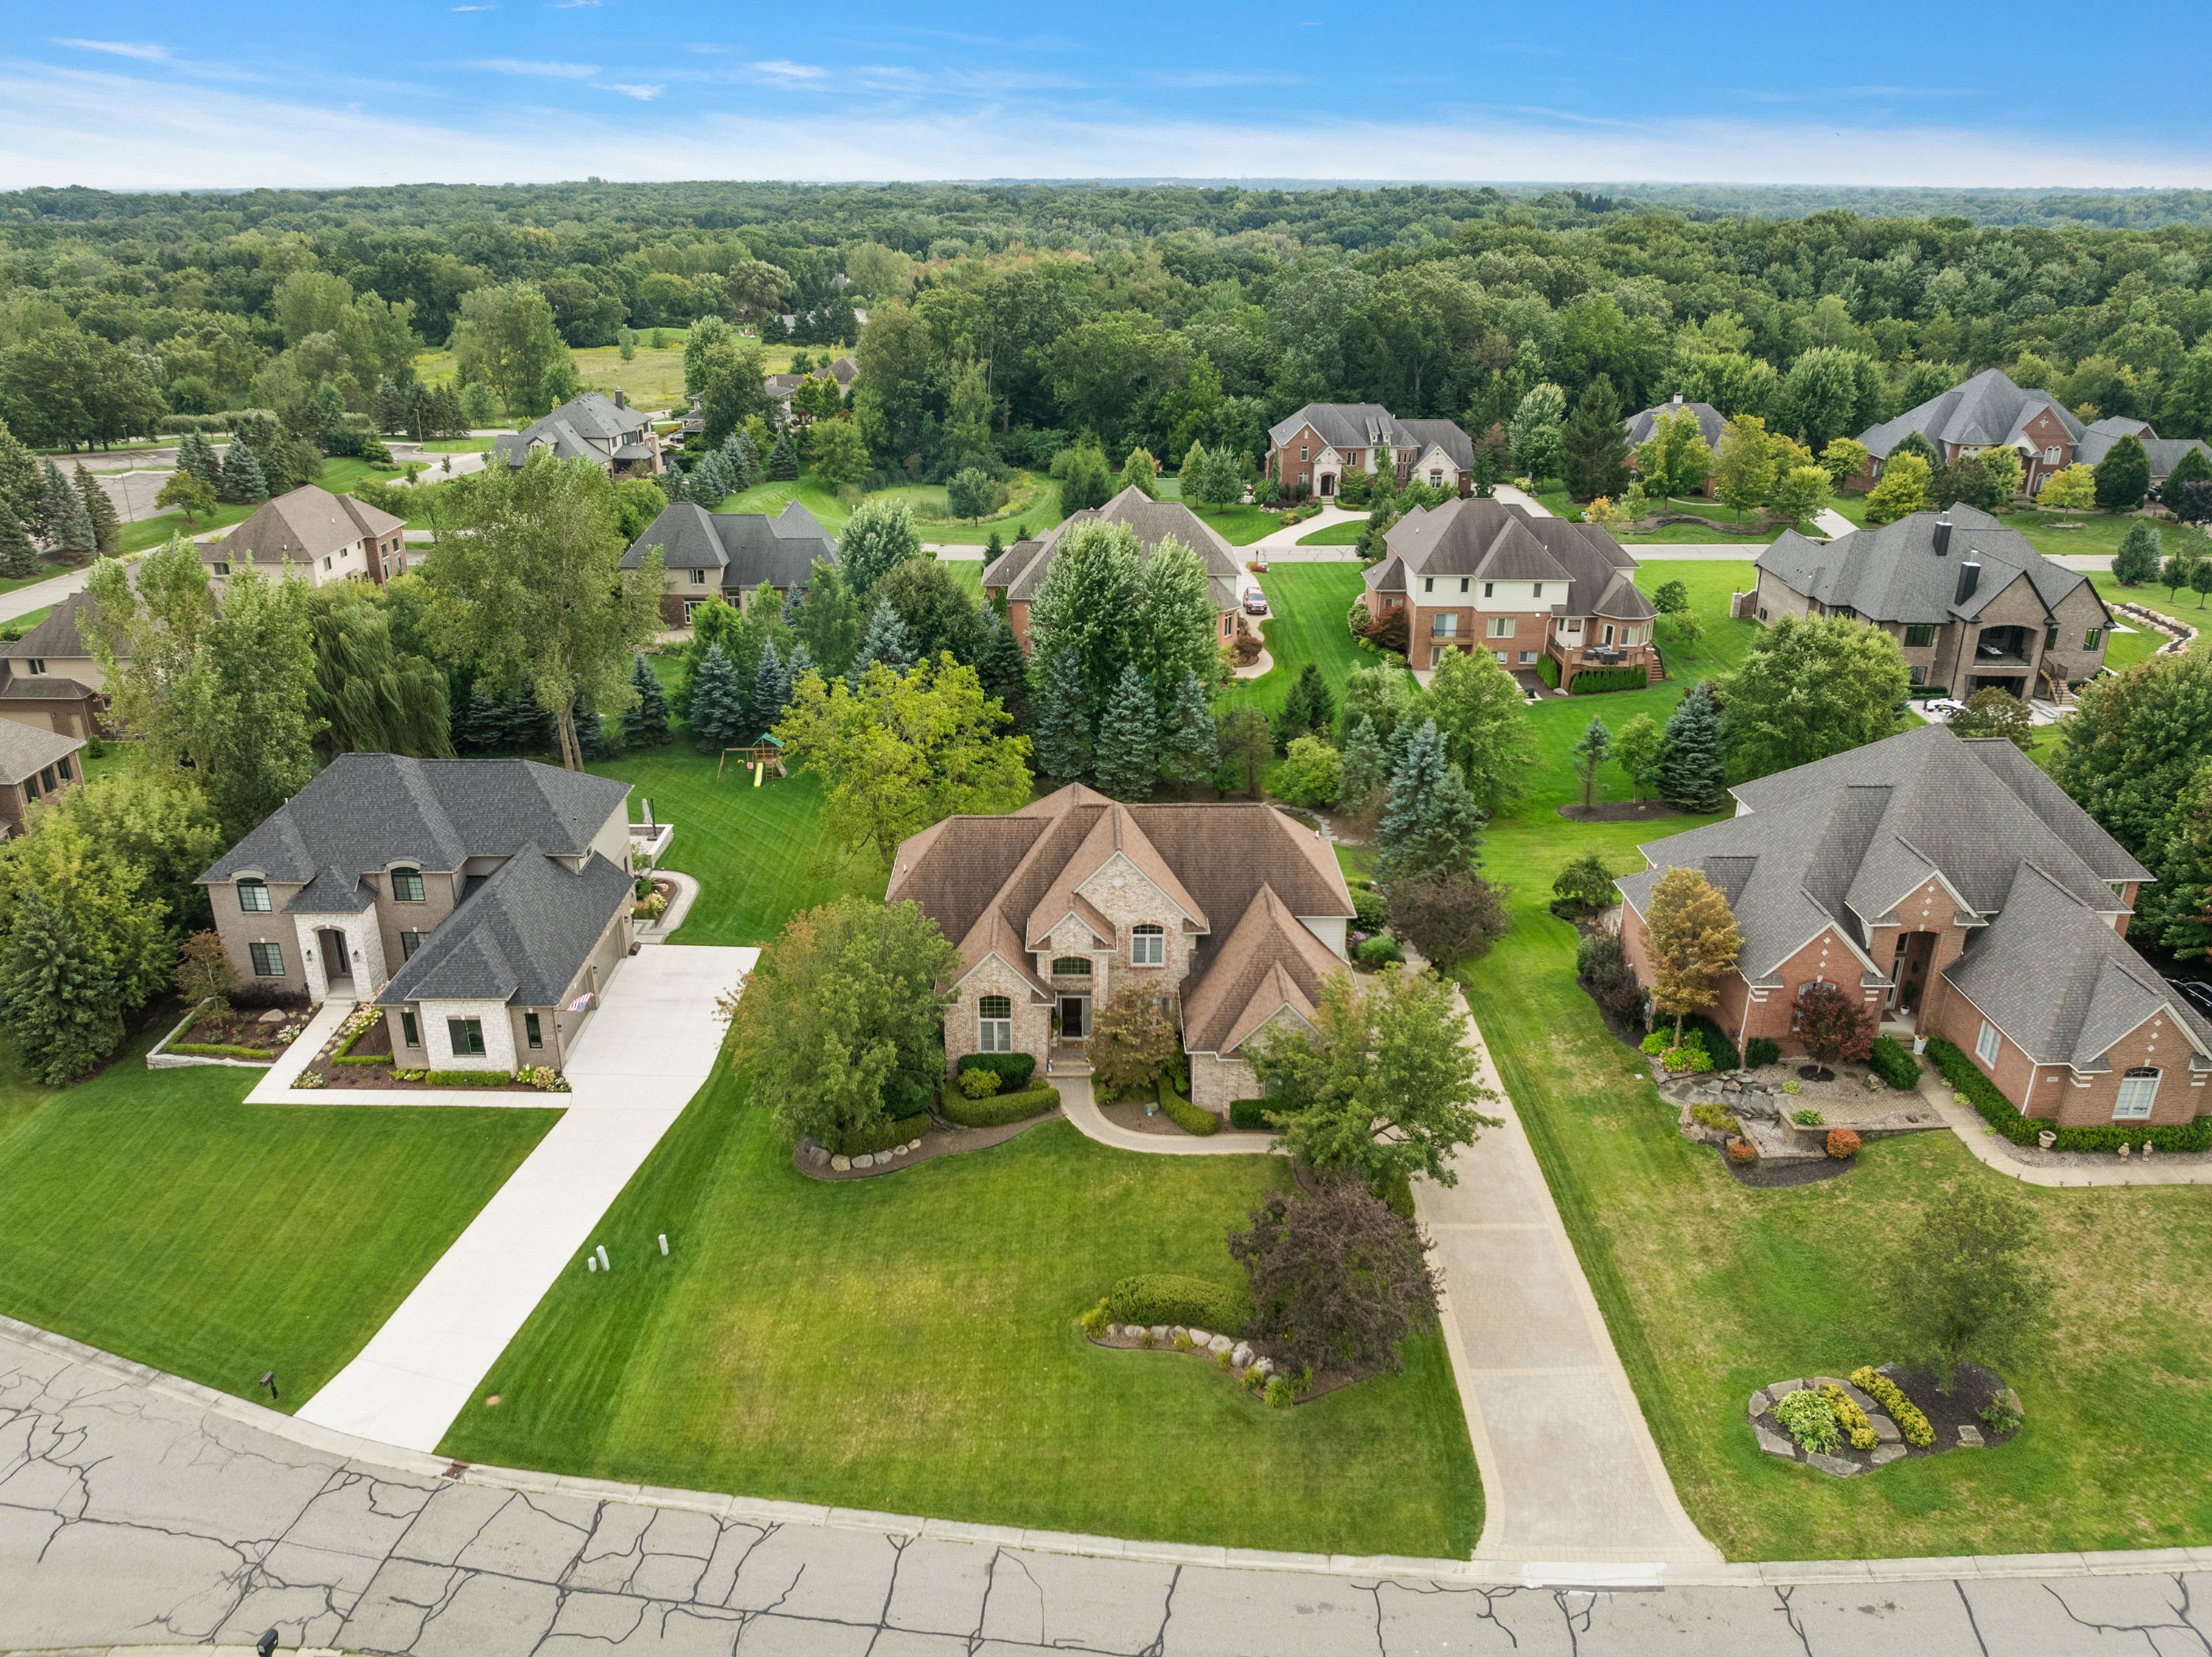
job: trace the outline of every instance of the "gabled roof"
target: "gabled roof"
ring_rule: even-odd
[[[514,467],[524,464],[532,446],[546,445],[559,460],[584,458],[604,462],[626,442],[643,442],[650,427],[649,417],[638,410],[621,407],[600,393],[586,391],[517,433],[496,437],[494,451]]]
[[[1263,884],[1227,938],[1223,941],[1201,982],[1185,994],[1183,1004],[1186,1045],[1189,1051],[1230,1054],[1274,1016],[1286,1009],[1310,1021],[1325,978],[1343,965],[1289,909],[1271,886]]]
[[[1655,617],[1657,612],[1633,583],[1637,561],[1599,527],[1530,514],[1525,508],[1493,498],[1468,497],[1407,511],[1386,534],[1387,561],[1403,565],[1398,575],[1374,577],[1376,590],[1398,590],[1382,582],[1401,579],[1408,594],[1419,594],[1419,581],[1433,577],[1522,580],[1564,582],[1561,591],[1543,595],[1555,613],[1638,620]]]
[[[404,528],[404,520],[349,496],[334,495],[312,484],[306,484],[266,502],[222,539],[202,549],[202,561],[246,562],[275,565],[286,562],[305,564],[367,539],[381,538]]]
[[[1407,419],[1399,423],[1401,429],[1416,441],[1423,455],[1430,447],[1439,448],[1462,472],[1472,469],[1473,443],[1468,433],[1455,422],[1447,419]]]
[[[985,570],[982,583],[987,591],[1004,589],[1010,602],[1033,600],[1042,585],[1053,557],[1068,533],[1080,525],[1092,521],[1124,525],[1133,530],[1143,555],[1148,558],[1170,537],[1182,543],[1198,555],[1207,572],[1210,598],[1217,612],[1235,608],[1243,570],[1235,551],[1217,532],[1182,503],[1156,501],[1133,485],[1124,489],[1101,508],[1078,511],[1032,541],[1017,542]]]
[[[0,784],[16,784],[84,746],[83,738],[63,735],[47,729],[0,719]]]
[[[433,870],[455,870],[472,856],[512,856],[528,845],[554,855],[580,856],[630,791],[629,784],[521,759],[421,759],[378,753],[342,753],[200,876],[200,884],[214,884],[249,872],[278,882],[308,882],[333,868],[358,874],[403,862]]]
[[[63,600],[46,618],[16,641],[0,641],[0,657],[44,659],[91,659],[92,651],[82,629],[92,624],[94,601],[89,594],[80,591]]]
[[[63,676],[38,675],[34,676],[11,676],[0,680],[0,700],[42,701],[78,701],[97,695],[96,691],[73,679]]]
[[[2045,557],[2021,534],[1977,508],[1959,502],[1942,513],[1918,512],[1889,524],[1855,531],[1829,542],[1815,542],[1790,529],[1758,554],[1753,563],[1795,591],[1832,608],[1848,608],[1869,621],[1942,624],[1955,616],[1972,616],[2018,576],[2026,576],[2048,613],[2079,588],[2091,586],[2087,576]],[[1981,564],[1974,594],[1963,602],[1958,599],[1961,567],[1971,559]],[[1938,553],[1939,525],[1948,516],[1950,528],[1944,551]]]
[[[2154,483],[2164,480],[2191,449],[2201,451],[2212,460],[2212,447],[2196,438],[2167,439],[2160,437],[2148,421],[2125,417],[2107,417],[2087,425],[2076,448],[2076,460],[2093,466],[2101,462],[2121,435],[2136,436],[2144,448]]]
[[[1624,423],[1627,442],[1632,448],[1647,442],[1653,434],[1658,417],[1687,411],[1696,416],[1703,439],[1708,448],[1717,451],[1726,426],[1726,418],[1712,405],[1700,401],[1685,401],[1678,395],[1670,401],[1638,411]]]
[[[1129,807],[1115,801],[1100,812],[1086,836],[1033,907],[1024,929],[1028,948],[1043,949],[1052,931],[1072,913],[1110,940],[1113,926],[1079,890],[1118,856],[1122,857],[1184,915],[1186,929],[1197,933],[1211,930],[1204,911],[1144,833]]]
[[[758,513],[713,513],[694,503],[673,502],[641,533],[623,557],[623,568],[638,569],[650,546],[661,547],[665,569],[707,569],[720,570],[720,587],[725,590],[750,589],[765,582],[784,591],[805,585],[816,558],[836,563],[837,543],[805,507],[793,499],[775,517]]]
[[[1918,431],[1936,443],[1976,448],[2012,446],[2021,442],[2026,427],[2038,413],[2049,410],[2075,442],[2083,436],[2083,425],[2049,392],[2020,387],[2001,370],[1993,367],[1887,422],[1869,428],[1858,439],[1875,459],[1886,458],[1909,432]]]
[[[633,899],[632,879],[622,868],[594,851],[584,860],[580,870],[526,844],[464,899],[396,973],[376,1000],[387,1008],[410,1002],[489,1001],[534,1008],[556,1005],[612,921]]]

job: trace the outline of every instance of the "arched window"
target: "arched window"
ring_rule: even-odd
[[[1164,929],[1158,925],[1140,924],[1132,928],[1130,959],[1133,966],[1164,966]]]
[[[1093,962],[1086,956],[1063,956],[1054,959],[1051,964],[1052,976],[1091,976],[1093,972]]]
[[[2142,1121],[2150,1118],[2161,1071],[2154,1067],[2136,1067],[2126,1071],[2120,1083],[2113,1113],[2114,1121]]]
[[[425,900],[424,885],[419,870],[412,868],[395,868],[391,875],[393,897],[396,901],[408,903],[420,903]]]
[[[242,877],[236,883],[236,892],[239,907],[242,912],[265,913],[271,911],[270,899],[265,881],[255,877]]]
[[[1012,998],[997,996],[985,996],[978,999],[978,1051],[985,1052],[1008,1052],[1012,1051]]]

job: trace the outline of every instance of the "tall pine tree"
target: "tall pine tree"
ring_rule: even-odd
[[[770,730],[778,722],[792,695],[792,679],[773,639],[765,643],[751,687],[750,721],[753,739]]]
[[[1031,716],[1026,662],[1008,620],[987,601],[980,611],[981,642],[975,665],[985,695],[996,698],[1012,721],[1006,734],[1024,734],[1030,731]]]
[[[33,886],[25,892],[0,949],[0,1024],[5,1024],[24,1069],[49,1086],[62,1086],[88,1072],[117,1047],[122,1039],[121,994],[114,978],[42,891]]]
[[[38,569],[38,555],[29,536],[15,515],[4,502],[0,502],[0,578],[18,579],[35,575]]]
[[[1099,788],[1115,799],[1127,802],[1141,801],[1152,795],[1160,772],[1160,752],[1153,698],[1133,666],[1125,666],[1103,714],[1095,749],[1094,774]]]
[[[1206,689],[1194,671],[1186,669],[1176,685],[1164,717],[1161,736],[1161,769],[1170,778],[1188,786],[1210,779],[1219,765],[1218,728]]]
[[[751,744],[759,733],[747,730],[750,716],[750,691],[739,684],[735,669],[720,643],[711,647],[701,664],[693,686],[690,710],[690,724],[696,743],[704,752],[717,752],[725,748]]]
[[[86,471],[81,461],[76,468],[75,484],[88,514],[97,553],[109,556],[119,551],[120,516],[103,487]]]
[[[1380,869],[1385,878],[1464,872],[1476,863],[1482,819],[1457,766],[1447,758],[1445,746],[1434,721],[1431,719],[1408,739],[1392,779],[1378,833]]]
[[[50,547],[60,544],[70,516],[72,502],[81,505],[58,466],[50,459],[44,465],[35,514],[28,526],[35,538]]]
[[[1279,746],[1300,735],[1312,734],[1328,738],[1334,729],[1335,705],[1326,677],[1317,664],[1308,661],[1291,686],[1273,726]]]
[[[1617,499],[1626,487],[1626,442],[1619,398],[1608,377],[1600,374],[1589,383],[1561,431],[1562,466],[1571,495],[1579,501],[1602,496]]]
[[[1679,811],[1705,813],[1722,810],[1727,806],[1725,734],[1719,710],[1712,697],[1710,682],[1702,681],[1676,706],[1665,728],[1666,751],[1660,771],[1659,792],[1664,801]]]
[[[637,702],[621,716],[624,747],[634,750],[665,746],[671,740],[667,702],[656,673],[642,655],[635,658],[631,684],[637,695]]]
[[[606,734],[598,709],[587,701],[580,700],[573,706],[572,716],[580,756],[586,761],[608,759],[616,757],[617,750]]]
[[[798,478],[799,462],[797,452],[788,435],[778,436],[767,462],[766,475],[770,481],[788,481]]]
[[[1370,807],[1388,783],[1388,767],[1384,750],[1371,718],[1363,714],[1352,727],[1344,749],[1338,799],[1340,808],[1357,814]]]
[[[898,673],[905,673],[914,666],[915,652],[906,628],[896,610],[886,601],[878,602],[848,676],[857,683],[872,666],[882,665]]]
[[[70,490],[61,510],[61,527],[58,541],[58,551],[66,561],[75,564],[88,564],[98,551],[95,528],[82,497]]]
[[[1061,649],[1036,666],[1036,723],[1032,751],[1038,770],[1047,777],[1063,783],[1080,777],[1090,765],[1091,749],[1088,690],[1079,658],[1073,649]]]
[[[225,455],[218,496],[224,501],[237,503],[258,503],[269,498],[269,489],[260,460],[243,439],[234,439]]]

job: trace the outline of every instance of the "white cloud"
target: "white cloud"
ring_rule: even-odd
[[[496,3],[457,4],[449,9],[455,13],[469,13],[487,12],[497,9]]]
[[[553,61],[500,58],[476,61],[471,67],[507,75],[572,79],[588,79],[600,72],[599,65]]]
[[[664,90],[663,86],[657,84],[627,82],[593,82],[595,89],[612,91],[640,101],[649,101],[659,97]]]
[[[759,73],[775,79],[794,81],[811,81],[822,78],[826,72],[822,67],[781,59],[755,62],[750,67]]]
[[[57,38],[54,44],[70,48],[149,62],[166,63],[173,61],[169,48],[157,43],[105,40],[69,38]]]

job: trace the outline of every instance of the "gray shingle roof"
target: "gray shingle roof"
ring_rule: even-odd
[[[552,854],[580,855],[629,792],[629,784],[521,759],[420,759],[383,754],[340,755],[199,877],[201,885],[224,881],[250,871],[277,882],[312,881],[331,868],[357,874],[406,862],[430,870],[455,870],[471,856],[512,856],[528,845]]]
[[[1556,612],[1571,616],[1595,615],[1632,621],[1656,616],[1651,602],[1634,586],[1635,559],[1599,527],[1535,515],[1519,506],[1493,498],[1466,497],[1408,511],[1385,535],[1389,562],[1400,563],[1406,592],[1419,595],[1419,580],[1433,576],[1558,582],[1568,584],[1559,594],[1546,592],[1545,600]]]
[[[79,592],[62,600],[51,614],[16,641],[0,641],[0,658],[90,658],[92,652],[79,624],[89,624],[93,600],[88,593]]]
[[[81,700],[98,693],[75,679],[63,676],[39,675],[9,678],[0,683],[0,700]]]
[[[1423,454],[1431,446],[1440,447],[1462,470],[1472,468],[1473,443],[1468,433],[1455,422],[1448,419],[1407,419],[1400,422],[1401,428],[1413,437]]]
[[[524,464],[532,446],[545,444],[559,460],[585,458],[604,462],[625,443],[645,442],[650,426],[649,417],[636,410],[618,407],[602,393],[587,391],[516,433],[495,439],[495,453],[515,467]]]
[[[556,1006],[613,919],[632,900],[632,877],[597,852],[586,858],[580,872],[532,846],[524,846],[469,896],[399,969],[376,1000],[387,1008],[410,1002],[494,1001],[526,1007]]]
[[[1939,514],[1928,511],[1819,544],[1790,529],[1759,553],[1753,563],[1796,591],[1831,607],[1848,607],[1864,618],[1881,622],[1937,624],[1974,613],[2020,576],[2027,577],[2048,612],[2088,582],[2087,577],[2045,558],[2021,534],[1975,508],[1960,502],[1948,509],[1951,527],[1946,553],[1936,551]],[[1971,557],[1983,565],[1974,594],[1963,607],[1956,602],[1961,566]]]
[[[1712,405],[1700,401],[1682,401],[1679,398],[1638,412],[1624,422],[1627,442],[1632,448],[1645,442],[1651,436],[1658,417],[1686,411],[1696,417],[1702,436],[1707,447],[1717,451],[1726,424],[1726,418]]]
[[[2212,448],[2198,438],[2168,439],[2159,437],[2148,422],[2125,417],[2106,417],[2087,426],[2077,447],[2076,460],[2093,466],[2101,462],[2121,435],[2136,435],[2144,448],[2154,483],[2164,480],[2189,450],[2200,450],[2212,460]]]
[[[662,548],[664,569],[719,569],[723,590],[751,589],[764,582],[783,590],[805,586],[816,557],[836,563],[837,543],[804,506],[794,499],[775,518],[762,513],[712,513],[695,503],[678,502],[665,508],[623,555],[623,567],[635,569],[641,564],[648,546]]]
[[[1068,533],[1082,524],[1095,521],[1125,525],[1132,530],[1146,557],[1170,537],[1181,541],[1197,553],[1207,570],[1210,598],[1217,612],[1235,608],[1243,572],[1236,553],[1218,533],[1182,503],[1156,501],[1133,485],[1123,490],[1102,508],[1079,511],[1032,541],[1020,542],[1000,556],[984,573],[983,584],[987,589],[1006,588],[1009,602],[1033,600],[1042,587],[1054,554]]]
[[[1932,442],[1978,448],[2014,445],[2027,424],[2039,412],[2048,408],[2076,443],[2084,433],[2082,424],[2051,393],[2020,387],[2000,369],[1990,369],[1887,422],[1869,428],[1858,439],[1876,459],[1886,458],[1909,431],[1920,431]]]
[[[84,740],[7,720],[0,720],[0,783],[15,784],[84,746]]]
[[[1381,405],[1314,403],[1307,405],[1269,429],[1270,445],[1279,447],[1295,436],[1301,426],[1310,426],[1322,442],[1334,448],[1366,450],[1387,444],[1395,451],[1424,452],[1431,444],[1441,446],[1462,469],[1471,467],[1473,444],[1467,433],[1455,422],[1445,419],[1400,419]]]

